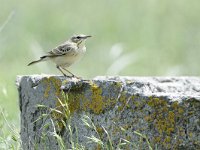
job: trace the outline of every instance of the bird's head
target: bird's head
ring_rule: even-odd
[[[87,38],[92,37],[89,35],[85,35],[81,34],[79,35],[75,35],[70,38],[71,41],[78,44],[78,45],[85,42]]]

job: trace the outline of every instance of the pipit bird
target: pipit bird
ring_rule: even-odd
[[[86,51],[85,42],[87,38],[92,37],[90,36],[80,34],[82,35],[77,35],[73,36],[68,40],[62,44],[48,52],[48,54],[41,57],[40,58],[39,60],[33,61],[27,65],[29,66],[36,63],[49,60],[53,61],[56,65],[56,68],[65,76],[69,77],[62,71],[64,70],[66,71],[74,77],[75,77],[79,78],[65,68],[67,68],[79,60],[83,56]]]

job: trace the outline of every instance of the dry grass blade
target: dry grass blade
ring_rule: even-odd
[[[14,16],[15,12],[16,11],[12,11],[4,22],[0,27],[0,34],[6,26],[12,18]]]
[[[102,146],[104,146],[103,142],[99,139],[97,138],[93,135],[91,137],[87,137],[87,136],[85,137],[91,141],[88,141],[88,143],[92,143],[93,142],[98,144]]]
[[[112,140],[108,133],[106,129],[102,126],[102,127],[108,138],[108,145],[107,146],[109,150],[113,150],[114,148],[113,147]]]

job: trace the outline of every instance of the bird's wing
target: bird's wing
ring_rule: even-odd
[[[49,56],[51,57],[55,56],[59,56],[68,54],[71,55],[69,54],[73,52],[76,51],[77,47],[75,44],[71,43],[66,43],[62,44],[48,52]]]

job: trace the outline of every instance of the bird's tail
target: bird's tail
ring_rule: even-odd
[[[47,56],[44,56],[40,57],[40,59],[35,61],[30,62],[28,65],[29,66],[43,61],[47,60]]]

